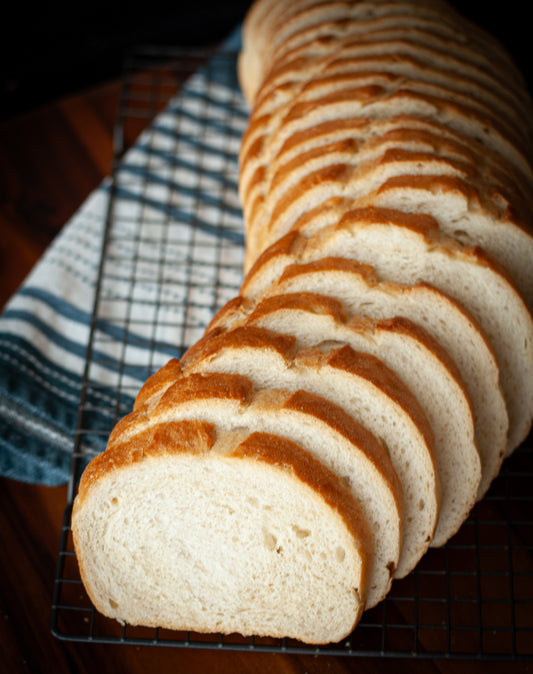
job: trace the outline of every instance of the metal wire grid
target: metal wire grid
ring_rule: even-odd
[[[215,227],[232,235],[216,238],[217,246],[197,227],[181,230],[174,219],[179,208],[180,184],[170,184],[163,214],[156,218],[149,208],[153,177],[149,166],[160,155],[149,134],[144,140],[137,197],[142,206],[121,228],[120,195],[127,185],[120,166],[129,142],[166,106],[183,78],[205,63],[205,54],[183,54],[166,48],[147,48],[133,54],[125,70],[122,100],[117,123],[115,161],[83,386],[67,505],[62,528],[52,606],[51,626],[53,634],[64,640],[174,647],[359,656],[516,660],[533,660],[533,534],[531,485],[533,466],[530,440],[505,462],[500,476],[456,536],[443,548],[430,550],[407,579],[395,581],[388,597],[377,607],[366,612],[353,634],[339,644],[311,647],[289,639],[244,638],[237,635],[209,635],[127,626],[104,618],[94,609],[83,588],[71,539],[70,512],[78,481],[86,461],[103,448],[105,439],[118,419],[130,410],[137,385],[170,358],[194,343],[216,310],[237,293],[241,278],[242,244],[237,219],[224,211],[234,203],[237,167],[235,137],[223,135],[221,177],[214,193],[207,166],[201,162],[191,191],[193,216],[205,201],[218,204]],[[94,385],[93,372],[104,366],[110,346],[118,359],[113,386]],[[235,55],[226,53],[216,59],[214,69],[226,69],[225,78],[234,76]],[[237,89],[234,101],[227,101],[216,134],[226,127],[224,116],[238,114],[241,105]],[[181,133],[175,133],[166,154],[183,160],[186,149],[178,144]],[[180,269],[168,269],[168,250],[180,249]],[[210,104],[209,79],[214,73],[207,73],[204,104]],[[184,293],[172,295],[177,277]],[[184,121],[173,111],[177,130]]]

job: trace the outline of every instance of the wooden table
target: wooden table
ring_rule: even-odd
[[[151,672],[284,672],[293,674],[307,672],[440,672],[447,674],[466,672],[533,672],[533,665],[468,662],[389,660],[209,651],[187,651],[182,649],[69,643],[56,640],[51,634],[49,626],[53,583],[60,530],[67,492],[66,487],[49,488],[18,483],[2,479],[0,483],[0,585],[2,612],[0,627],[0,670],[11,673],[26,672],[128,673]],[[54,102],[4,122],[0,128],[0,149],[3,198],[0,213],[0,308],[8,300],[50,242],[77,208],[110,170],[112,155],[112,130],[118,104],[119,82],[112,81]]]

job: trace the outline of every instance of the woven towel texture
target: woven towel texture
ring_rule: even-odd
[[[241,32],[237,28],[217,54],[191,76],[120,161],[116,171],[100,185],[65,226],[0,316],[0,474],[13,479],[48,485],[64,484],[70,477],[71,457],[79,424],[80,395],[84,402],[84,429],[95,431],[84,435],[88,457],[104,448],[107,433],[117,418],[130,410],[135,394],[147,376],[196,341],[217,308],[239,291],[243,254],[242,216],[237,193],[237,154],[248,113],[236,80],[235,57]]]

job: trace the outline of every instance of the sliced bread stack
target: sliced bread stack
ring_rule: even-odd
[[[73,507],[72,531],[82,579],[98,611],[127,623],[189,630],[292,637],[311,643],[337,642],[353,630],[363,612],[385,599],[395,578],[407,576],[431,547],[443,546],[454,535],[498,475],[503,461],[528,437],[533,419],[533,349],[532,106],[523,78],[501,45],[441,0],[256,0],[245,21],[238,71],[251,119],[241,145],[239,187],[246,233],[245,278],[239,295],[215,314],[202,339],[155,374],[141,387],[132,412],[113,429],[106,451],[87,466]]]

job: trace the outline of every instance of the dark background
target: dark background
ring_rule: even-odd
[[[223,38],[242,19],[252,0],[177,0],[170,7],[154,0],[134,6],[109,2],[105,4],[85,2],[82,7],[66,5],[47,7],[42,3],[34,7],[15,1],[15,7],[10,2],[12,17],[4,17],[0,42],[0,114],[4,119],[88,86],[105,81],[119,74],[124,50],[131,45],[150,43],[184,46],[212,44]],[[504,3],[490,3],[471,0],[454,0],[458,9],[497,36],[505,43],[526,76],[530,89],[532,72],[530,51],[531,33],[529,17],[526,13],[529,4],[523,0],[509,0]]]

